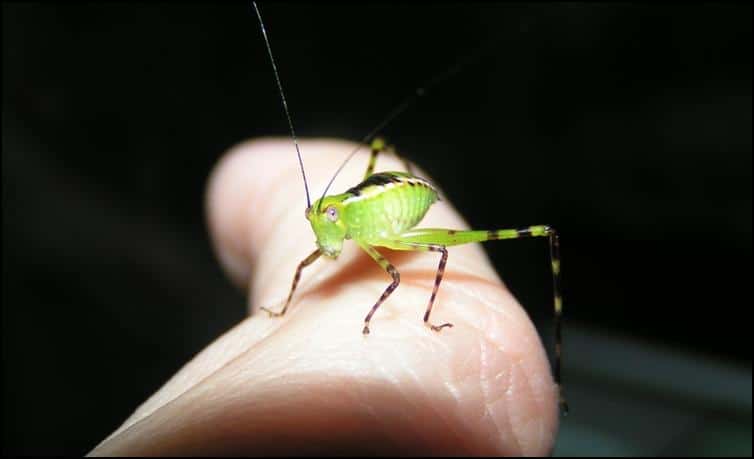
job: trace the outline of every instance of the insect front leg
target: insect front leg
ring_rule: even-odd
[[[370,334],[369,323],[373,315],[379,307],[398,286],[400,282],[400,275],[393,265],[388,262],[374,247],[362,243],[358,244],[393,278],[393,282],[389,285],[378,300],[373,306],[365,318],[365,324],[363,330],[363,334]]]
[[[402,161],[407,172],[413,175],[413,168],[409,161],[397,154],[397,153],[393,147],[388,146],[383,138],[377,137],[372,141],[370,146],[371,150],[370,159],[367,169],[364,176],[364,181],[373,174],[375,167],[377,157],[380,153],[384,153],[390,151],[400,160]]]
[[[311,264],[319,258],[322,254],[321,250],[317,249],[301,262],[297,268],[287,300],[282,310],[278,312],[275,312],[265,307],[260,308],[268,313],[270,317],[278,317],[284,315],[291,302],[293,295],[301,276],[303,269]]]

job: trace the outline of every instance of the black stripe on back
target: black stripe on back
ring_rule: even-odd
[[[383,186],[390,183],[402,183],[404,178],[387,173],[380,173],[372,175],[356,186],[346,191],[355,196],[359,196],[364,189],[370,186]]]

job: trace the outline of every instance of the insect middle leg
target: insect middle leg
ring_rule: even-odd
[[[364,181],[373,174],[376,162],[377,156],[381,153],[392,151],[397,158],[402,161],[406,171],[413,175],[413,168],[410,162],[395,152],[394,148],[388,146],[383,138],[377,137],[370,143],[371,152],[370,159],[364,177]]]
[[[437,251],[442,253],[438,268],[432,293],[423,319],[425,324],[435,331],[439,331],[446,327],[452,327],[453,323],[445,323],[437,326],[429,322],[429,318],[435,298],[444,274],[445,268],[447,262],[448,254],[446,247],[441,245],[427,245],[426,249],[430,251]]]
[[[393,265],[388,262],[374,247],[366,244],[358,244],[389,274],[390,274],[393,279],[392,283],[388,286],[376,303],[373,306],[365,318],[365,324],[363,330],[363,334],[370,334],[369,323],[373,315],[379,307],[398,286],[400,282],[400,275]]]
[[[315,261],[323,254],[318,248],[301,262],[297,268],[287,300],[281,311],[275,312],[265,307],[260,308],[268,313],[270,317],[276,317],[284,315],[291,302],[293,295],[301,276],[303,269],[311,264]]]
[[[438,290],[443,278],[448,257],[448,251],[444,245],[427,243],[416,243],[404,240],[400,238],[395,240],[385,241],[380,244],[395,250],[414,251],[425,251],[440,252],[441,256],[436,275],[432,293],[430,297],[428,305],[423,318],[424,324],[435,331],[439,331],[446,327],[453,327],[453,323],[444,323],[438,326],[431,323],[429,319]]]

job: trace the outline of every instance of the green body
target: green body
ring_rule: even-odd
[[[560,289],[559,239],[556,230],[546,225],[529,226],[524,228],[481,231],[427,228],[416,228],[431,206],[439,199],[437,190],[427,181],[407,172],[385,172],[373,174],[377,155],[386,149],[384,142],[379,138],[372,143],[372,154],[363,182],[341,194],[325,196],[307,208],[306,215],[316,237],[317,249],[299,264],[288,298],[282,310],[278,312],[263,308],[272,315],[279,316],[284,314],[289,306],[303,269],[322,255],[335,259],[341,253],[344,241],[350,239],[357,243],[368,254],[394,279],[365,317],[363,333],[368,335],[370,321],[374,313],[400,283],[400,275],[396,268],[377,251],[376,247],[386,247],[394,250],[427,251],[441,252],[441,256],[431,297],[424,315],[424,323],[435,332],[453,325],[449,323],[434,325],[429,320],[433,304],[443,276],[448,256],[446,247],[469,243],[528,237],[545,237],[549,240],[553,281],[555,320],[555,365],[554,374],[556,383],[560,384],[561,329],[562,304]],[[565,401],[561,396],[562,411],[567,412]]]
[[[359,185],[341,194],[329,196],[317,201],[312,205],[312,209],[319,209],[319,212],[307,212],[307,217],[317,238],[317,245],[327,257],[336,258],[340,253],[344,239],[354,239],[357,243],[375,246],[390,246],[390,242],[398,239],[408,230],[416,226],[422,219],[429,209],[438,199],[437,191],[427,181],[403,172],[384,172],[372,175]],[[337,215],[337,219],[330,216]]]
[[[556,339],[554,376],[556,384],[560,385],[561,336],[560,332],[561,314],[559,243],[557,232],[551,227],[542,225],[522,228],[484,231],[467,231],[447,229],[419,229],[415,228],[438,198],[437,190],[428,182],[411,174],[411,165],[404,161],[409,172],[386,172],[373,174],[377,155],[387,149],[384,141],[380,138],[374,139],[371,145],[371,157],[362,183],[341,194],[322,197],[312,205],[309,201],[309,190],[298,144],[280,80],[261,16],[256,3],[252,2],[258,18],[291,132],[291,136],[297,151],[306,193],[307,203],[306,215],[316,236],[317,249],[302,261],[297,268],[287,300],[282,310],[276,312],[263,307],[271,316],[281,316],[287,311],[303,270],[323,255],[336,259],[341,252],[344,240],[352,239],[380,265],[394,279],[365,317],[363,333],[368,335],[370,320],[378,308],[400,283],[400,273],[374,247],[385,247],[396,250],[427,251],[441,252],[441,256],[432,293],[423,321],[431,330],[438,331],[453,325],[448,322],[438,326],[429,321],[431,310],[443,276],[448,256],[447,246],[492,240],[526,237],[547,237],[549,241],[553,279]],[[390,120],[406,107],[402,104],[385,121]],[[561,406],[566,413],[567,407],[561,394]]]

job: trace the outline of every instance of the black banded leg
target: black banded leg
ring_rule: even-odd
[[[437,326],[429,322],[429,319],[433,304],[445,271],[445,267],[447,262],[448,254],[446,247],[439,245],[428,245],[426,250],[442,253],[437,272],[433,289],[426,312],[423,319],[425,324],[435,331],[439,331],[446,327],[452,327],[454,324],[447,323]]]
[[[378,137],[372,141],[370,146],[371,150],[370,159],[364,177],[364,181],[373,174],[375,168],[377,156],[382,152],[386,151],[386,145],[383,139]]]
[[[402,161],[406,171],[413,175],[413,168],[409,161],[408,161],[396,153],[394,148],[387,145],[384,139],[380,137],[376,137],[370,144],[371,151],[370,158],[367,169],[364,176],[364,180],[365,180],[374,173],[377,157],[380,153],[384,153],[391,150],[397,158]]]
[[[546,225],[538,225],[517,229],[489,230],[490,231],[478,230],[426,229],[420,228],[410,230],[401,235],[400,242],[404,244],[417,245],[431,245],[440,242],[444,247],[484,241],[524,238],[529,237],[547,237],[549,242],[553,283],[554,318],[555,336],[555,351],[553,371],[555,381],[559,388],[562,387],[561,370],[562,340],[562,305],[559,244],[559,236],[555,229]],[[568,407],[561,390],[560,401],[561,407],[564,413],[568,413]],[[393,248],[400,249],[400,247],[389,246]]]
[[[562,301],[560,267],[559,235],[555,229],[546,225],[540,225],[515,230],[518,237],[547,237],[549,244],[553,282],[554,314],[555,354],[553,369],[554,378],[559,390],[559,402],[561,409],[564,414],[568,414],[569,408],[562,389],[561,368],[562,342]],[[499,233],[493,231],[489,233]],[[490,238],[490,240],[498,238]]]
[[[555,350],[554,375],[555,381],[559,388],[559,403],[564,414],[568,414],[569,408],[562,389],[561,372],[562,336],[562,296],[561,287],[560,264],[559,236],[554,228],[547,226],[547,231],[549,238],[549,242],[553,280],[554,303],[555,315],[554,322],[555,344]]]
[[[446,327],[452,327],[453,323],[444,323],[438,326],[429,322],[431,311],[441,282],[443,278],[448,257],[447,249],[444,245],[428,243],[427,242],[419,243],[406,241],[404,238],[396,240],[383,241],[385,246],[395,250],[414,251],[426,251],[441,252],[441,257],[436,275],[432,293],[426,310],[423,318],[424,324],[434,331],[439,331]]]
[[[365,318],[365,324],[362,332],[366,335],[370,333],[369,324],[372,317],[379,307],[398,286],[400,282],[400,274],[374,247],[366,245],[361,245],[362,248],[392,277],[393,281],[385,290],[378,300],[373,306]]]
[[[276,317],[284,315],[291,302],[293,295],[301,276],[303,269],[311,264],[321,256],[322,252],[318,249],[313,252],[305,259],[300,263],[296,271],[288,297],[283,309],[279,312],[275,312],[265,307],[260,308],[268,313],[270,317]]]

